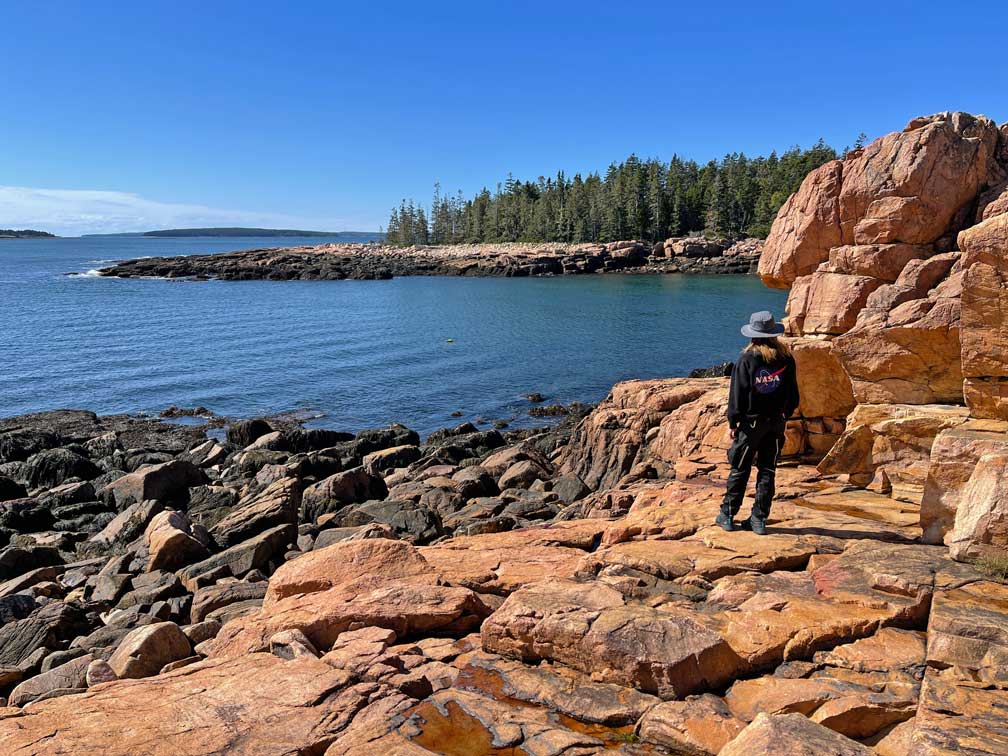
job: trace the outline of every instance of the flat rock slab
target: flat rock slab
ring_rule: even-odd
[[[466,657],[466,661],[454,683],[455,687],[478,692],[485,696],[502,700],[516,700],[548,707],[580,722],[588,722],[612,726],[632,725],[649,709],[660,702],[656,697],[641,693],[634,689],[608,683],[595,682],[588,676],[560,665],[543,665],[532,667],[491,654],[475,652]]]
[[[668,700],[719,688],[743,675],[773,668],[785,661],[811,659],[816,652],[873,635],[881,626],[924,627],[937,572],[950,561],[941,548],[857,541],[823,565],[809,572],[742,573],[720,579],[702,603],[671,602],[656,606],[627,597],[604,577],[582,580],[548,580],[516,590],[482,625],[482,649],[528,663],[556,661],[592,675],[595,680],[625,685]]]
[[[540,580],[544,574],[565,577],[573,576],[585,552],[579,548],[531,542],[528,531],[520,531],[455,538],[434,546],[421,547],[420,552],[444,577],[450,584],[466,587],[482,593],[506,595],[526,584]]]
[[[347,686],[351,676],[312,658],[286,662],[268,654],[253,654],[239,659],[207,661],[182,668],[175,672],[141,680],[118,681],[100,685],[82,695],[66,696],[33,704],[29,709],[0,709],[0,751],[11,756],[27,756],[31,754],[101,754],[105,756],[207,756],[225,753],[268,756],[284,753],[311,752],[324,747],[341,725],[334,694]]]
[[[414,744],[428,748],[437,753],[452,753],[491,754],[497,749],[505,753],[512,748],[514,753],[580,755],[597,754],[606,745],[601,739],[573,731],[549,720],[546,710],[534,707],[518,708],[466,691],[447,689],[431,696],[406,713],[406,719],[397,732]]]
[[[527,586],[512,594],[498,610],[483,623],[481,633],[484,650],[532,664],[544,660],[560,662],[603,681],[631,687],[664,698],[678,698],[697,691],[718,687],[732,680],[746,665],[714,630],[715,625],[695,613],[658,610],[637,602],[627,603],[620,592],[600,581],[579,582],[555,579]]]
[[[966,754],[973,756],[994,756],[1008,753],[1008,690],[996,688],[965,678],[952,669],[941,671],[931,669],[925,676],[908,756],[948,756]]]
[[[720,752],[719,756],[824,756],[874,756],[873,750],[814,722],[799,714],[769,715],[761,714]]]
[[[705,527],[694,535],[680,540],[647,540],[619,543],[585,557],[578,572],[589,574],[597,574],[610,567],[616,566],[628,568],[669,580],[692,574],[712,580],[743,571],[760,571],[791,570],[804,568],[813,554],[817,553],[817,546],[809,539],[778,535],[758,536],[746,531],[727,533],[719,528]]]
[[[270,636],[285,630],[301,630],[319,651],[329,650],[342,632],[370,626],[391,630],[402,639],[434,634],[462,635],[474,629],[491,610],[475,593],[466,588],[443,585],[438,573],[409,543],[385,539],[340,542],[282,565],[271,580],[261,612],[226,623],[214,641],[212,656],[232,656],[267,649]]]
[[[928,628],[927,659],[929,666],[940,669],[953,667],[978,680],[1005,686],[1008,682],[1008,585],[982,580],[935,593]]]

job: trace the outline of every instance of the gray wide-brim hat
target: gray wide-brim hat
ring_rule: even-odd
[[[768,311],[762,311],[751,314],[749,324],[741,326],[741,334],[750,338],[772,338],[781,335],[785,332],[784,326],[776,323],[772,314]]]

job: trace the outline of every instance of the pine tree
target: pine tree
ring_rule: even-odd
[[[766,235],[780,205],[798,186],[808,172],[838,155],[820,139],[811,149],[790,148],[787,152],[752,159],[738,152],[702,165],[674,154],[668,164],[652,159],[643,161],[633,154],[621,163],[611,163],[603,178],[594,172],[569,179],[560,171],[555,177],[540,176],[534,181],[520,181],[510,173],[492,194],[486,187],[469,200],[459,191],[454,196],[445,194],[437,182],[429,210],[404,199],[391,213],[386,238],[388,244],[405,244],[513,241],[559,241],[582,242],[615,241],[633,237],[651,241],[700,232],[719,236]]]

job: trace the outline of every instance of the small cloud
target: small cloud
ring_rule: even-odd
[[[66,236],[94,233],[115,233],[145,231],[166,228],[241,226],[339,231],[348,228],[345,220],[298,217],[288,215],[215,208],[193,204],[157,202],[131,193],[95,190],[74,190],[0,186],[0,228],[32,228]]]

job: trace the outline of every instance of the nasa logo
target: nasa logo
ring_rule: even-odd
[[[757,392],[764,394],[770,394],[776,391],[780,385],[781,381],[781,376],[786,368],[782,368],[776,371],[771,371],[765,367],[760,367],[756,372],[754,379],[754,386]]]

